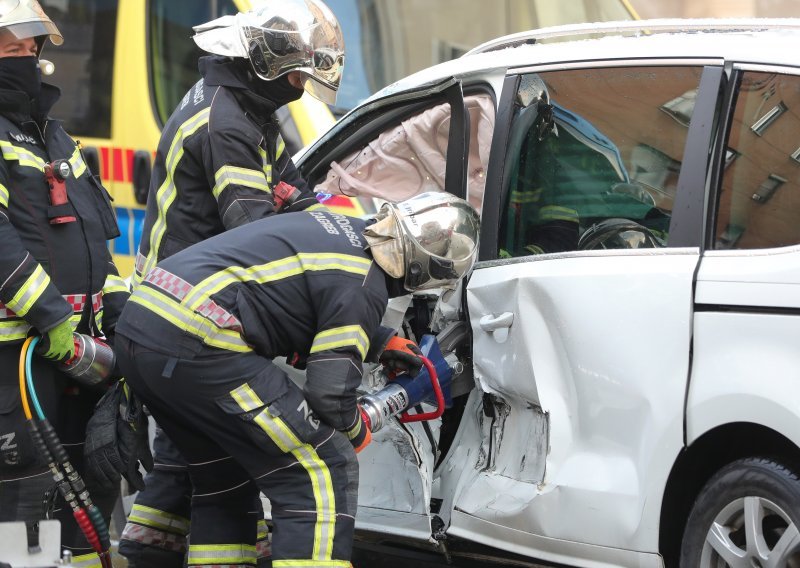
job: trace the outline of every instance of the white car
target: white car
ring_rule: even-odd
[[[424,333],[439,334],[445,353],[460,358],[450,406],[441,421],[407,424],[391,419],[359,457],[361,469],[357,534],[359,549],[457,561],[462,557],[523,567],[541,561],[585,567],[800,567],[800,32],[800,20],[672,21],[660,20],[550,28],[502,38],[387,87],[347,115],[298,159],[300,170],[318,191],[399,200],[425,190],[445,190],[465,197],[482,212],[480,259],[462,292],[443,298],[420,296],[394,310],[394,323],[419,340]],[[372,374],[364,391],[381,389],[380,377]]]

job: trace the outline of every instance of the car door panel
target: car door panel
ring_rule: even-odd
[[[687,404],[687,440],[691,443],[716,428],[735,422],[760,424],[791,439],[795,445],[800,445],[800,419],[797,412],[800,396],[795,388],[800,361],[796,347],[800,332],[800,258],[797,191],[798,185],[796,151],[797,115],[784,110],[796,108],[800,101],[800,77],[796,68],[735,63],[729,96],[731,117],[719,160],[719,195],[712,240],[699,268],[696,282],[695,355]]]
[[[656,254],[616,253],[595,255],[577,254],[532,258],[526,262],[495,263],[474,270],[467,293],[474,339],[475,375],[482,391],[503,399],[507,411],[489,461],[473,459],[471,481],[460,487],[453,506],[462,513],[505,527],[512,533],[524,532],[559,539],[626,547],[641,533],[652,539],[652,530],[639,524],[649,493],[640,483],[679,451],[682,444],[683,387],[688,373],[691,312],[692,277],[698,253],[691,249],[676,249]],[[502,344],[477,324],[482,316],[506,312],[518,314]],[[463,534],[469,524],[454,514],[450,530]],[[530,463],[542,462],[546,454],[544,468],[531,468]],[[650,329],[641,325],[643,318],[653,321]],[[471,534],[472,539],[483,541],[481,532]],[[539,480],[530,475],[532,471],[543,472]],[[613,519],[605,515],[608,510],[617,512]],[[526,436],[539,436],[534,443]]]

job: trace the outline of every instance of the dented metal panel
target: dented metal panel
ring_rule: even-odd
[[[359,455],[359,478],[358,511],[356,519],[356,529],[382,533],[432,542],[430,511],[431,485],[435,451],[422,423],[402,424],[395,419],[389,419],[382,429],[374,433],[372,442]],[[378,390],[383,387],[382,372],[368,373],[364,382],[367,392]],[[438,441],[440,420],[427,423],[434,441]]]
[[[660,508],[662,495],[652,488],[662,487],[682,442],[682,406],[688,367],[691,314],[692,274],[699,255],[690,249],[665,249],[655,254],[615,251],[598,254],[571,253],[527,258],[527,262],[496,263],[475,270],[467,294],[473,337],[474,372],[480,391],[462,422],[461,446],[443,466],[461,474],[443,474],[435,490],[455,493],[448,533],[488,544],[495,540],[519,543],[519,553],[547,559],[556,540],[658,552],[658,527],[641,523]],[[500,317],[512,312],[512,323]],[[604,512],[616,511],[612,519]]]

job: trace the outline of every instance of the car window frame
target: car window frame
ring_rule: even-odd
[[[708,196],[707,183],[711,164],[709,154],[719,111],[719,94],[724,81],[724,61],[720,58],[704,58],[669,57],[660,58],[585,60],[566,63],[553,63],[516,67],[507,70],[497,114],[487,175],[487,188],[484,198],[479,262],[504,263],[524,262],[532,257],[499,258],[499,242],[502,208],[509,190],[508,183],[507,156],[513,119],[513,102],[521,77],[526,74],[578,69],[634,67],[666,67],[689,66],[702,68],[695,107],[686,137],[670,227],[668,248],[701,247],[704,242]],[[597,252],[604,255],[641,254],[641,251],[617,249]],[[556,253],[562,255],[586,254],[586,250]]]
[[[467,186],[468,151],[470,141],[469,116],[464,99],[466,95],[486,92],[495,95],[491,89],[482,85],[465,87],[461,79],[456,77],[450,77],[439,82],[377,99],[358,107],[346,115],[296,159],[296,166],[305,180],[313,187],[323,180],[332,162],[357,150],[386,130],[400,123],[404,120],[438,104],[447,103],[456,108],[451,113],[451,128],[448,139],[447,169],[445,175],[445,189],[450,190],[457,185],[450,180],[454,175],[460,185],[459,192],[449,191],[460,197],[466,197]],[[463,156],[456,163],[450,160],[452,146],[456,139]]]

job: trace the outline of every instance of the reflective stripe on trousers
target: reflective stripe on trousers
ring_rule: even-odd
[[[188,567],[201,566],[226,566],[235,567],[256,565],[256,547],[252,545],[237,543],[235,544],[206,544],[194,545],[190,544],[188,556]]]
[[[71,568],[102,568],[102,564],[100,559],[96,553],[92,553],[90,554],[85,554],[77,556],[74,556],[71,562]]]

